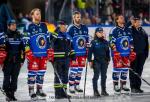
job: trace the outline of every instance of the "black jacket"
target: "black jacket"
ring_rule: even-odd
[[[11,61],[16,62],[23,63],[25,59],[25,55],[24,50],[25,50],[21,34],[19,33],[21,32],[8,30],[7,31],[5,35],[6,35],[6,51],[7,53],[6,62],[13,62]]]
[[[131,28],[132,32],[131,35],[132,33],[134,47],[134,51],[138,54],[145,54],[146,56],[147,58],[149,54],[149,47],[148,36],[145,31],[142,27],[139,27],[137,30],[136,28],[132,26]]]
[[[60,32],[60,30],[58,29],[54,32],[58,34],[56,39],[55,37],[52,41],[53,45],[52,43],[54,50],[55,54],[54,55],[54,60],[64,60],[68,57],[73,57],[74,59],[75,55],[76,54],[72,54],[75,53],[71,51],[73,51],[73,46],[71,37],[65,32],[65,33]]]
[[[92,53],[94,56],[94,60],[101,61],[110,61],[110,55],[109,44],[106,40],[98,38],[94,39],[96,40],[92,40],[91,45],[90,49],[89,47],[88,57],[88,61],[91,62],[92,58]]]

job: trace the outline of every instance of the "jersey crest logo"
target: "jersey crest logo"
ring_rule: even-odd
[[[85,43],[86,41],[84,37],[80,37],[78,38],[76,43],[78,44],[78,48],[80,49],[84,49],[85,47]]]
[[[44,49],[46,46],[46,39],[44,35],[39,35],[36,40],[37,45],[39,48]]]
[[[126,50],[130,47],[129,46],[128,38],[123,38],[121,41],[121,45],[122,49]]]

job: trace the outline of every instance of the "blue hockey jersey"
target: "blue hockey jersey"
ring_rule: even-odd
[[[110,46],[114,46],[115,45],[118,52],[120,52],[121,56],[129,56],[131,48],[132,45],[133,47],[132,43],[133,45],[133,40],[130,29],[128,28],[122,28],[118,26],[116,27],[114,27],[111,31],[109,35],[110,42]]]
[[[80,27],[78,27],[75,25],[70,25],[70,26],[67,31],[68,31],[68,34],[72,37],[73,43],[73,48],[75,52],[76,56],[85,56],[86,54],[86,46],[89,40],[88,29],[86,26],[81,24]]]
[[[0,32],[0,45],[6,44],[5,43],[5,37],[6,39],[4,32]]]
[[[39,57],[47,56],[47,50],[50,46],[50,34],[48,32],[47,27],[45,23],[41,23],[37,24],[32,23],[30,24],[26,27],[25,34],[25,38],[24,36],[26,46],[29,46],[31,50],[32,51],[34,56]]]

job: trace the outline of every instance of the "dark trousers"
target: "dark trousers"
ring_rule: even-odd
[[[57,73],[53,73],[55,74],[54,79],[54,83],[55,93],[55,97],[61,97],[62,95],[62,97],[66,95],[63,89],[63,88],[66,89],[67,89],[68,77],[69,64],[69,60],[65,60],[61,61],[54,61],[53,67],[54,65],[54,70],[58,73],[58,77],[56,74]],[[62,85],[60,82],[61,79],[62,83]],[[60,77],[60,80],[59,79]]]
[[[143,54],[137,54],[136,57],[135,62],[134,60],[131,64],[131,68],[141,76],[143,71],[143,67],[146,59],[146,56]],[[141,79],[131,71],[129,73],[130,82],[130,86],[132,90],[133,88],[136,89],[140,89],[141,85]]]
[[[101,75],[101,89],[104,90],[105,90],[106,86],[106,82],[107,74],[108,63],[106,61],[102,62],[104,61],[100,62],[102,61],[94,61],[93,69],[94,71],[94,75],[92,81],[93,79],[93,89],[96,90],[98,89],[97,84],[99,77],[100,73]]]
[[[20,73],[21,63],[17,63],[16,61],[16,63],[12,62],[7,62],[5,63],[4,64],[3,71],[4,75],[3,84],[3,90],[6,92],[10,92],[8,91],[15,92],[17,90],[17,86],[19,71]]]

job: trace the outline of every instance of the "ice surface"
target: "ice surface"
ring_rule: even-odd
[[[92,80],[93,74],[93,70],[88,67],[86,91],[86,99],[83,98],[83,94],[80,94],[78,98],[77,96],[79,95],[76,95],[76,97],[79,99],[75,99],[75,97],[72,100],[71,98],[71,102],[107,102],[150,102],[150,95],[146,95],[128,96],[122,96],[124,95],[118,96],[113,96],[113,88],[111,76],[112,76],[112,63],[111,61],[108,68],[107,79],[107,90],[110,95],[109,97],[105,97],[97,98],[93,99]],[[18,81],[18,89],[16,93],[16,96],[18,100],[18,102],[33,102],[29,100],[31,99],[30,98],[28,94],[27,77],[27,66],[26,61],[21,69],[21,70]],[[48,63],[48,68],[45,77],[44,86],[43,88],[44,90],[47,94],[47,102],[53,102],[55,101],[54,96],[54,90],[53,85],[54,73],[53,68],[51,65],[51,63]],[[150,67],[150,59],[147,59],[146,63],[144,67],[144,71],[142,77],[148,81],[149,83],[150,81],[150,70],[149,65]],[[150,86],[149,86],[143,82],[142,87],[142,89],[146,92],[150,92]],[[84,82],[85,70],[84,70],[82,75],[81,88],[83,88],[84,84]],[[0,91],[0,102],[4,102],[5,101],[5,97]],[[3,74],[1,70],[0,75],[0,85],[2,85],[3,78]],[[67,102],[67,99],[63,99],[65,100],[55,100],[58,102]],[[99,84],[99,92],[101,87],[100,86],[100,81]],[[43,101],[37,101],[40,102],[45,102]],[[128,81],[128,85],[129,87],[129,83]]]

